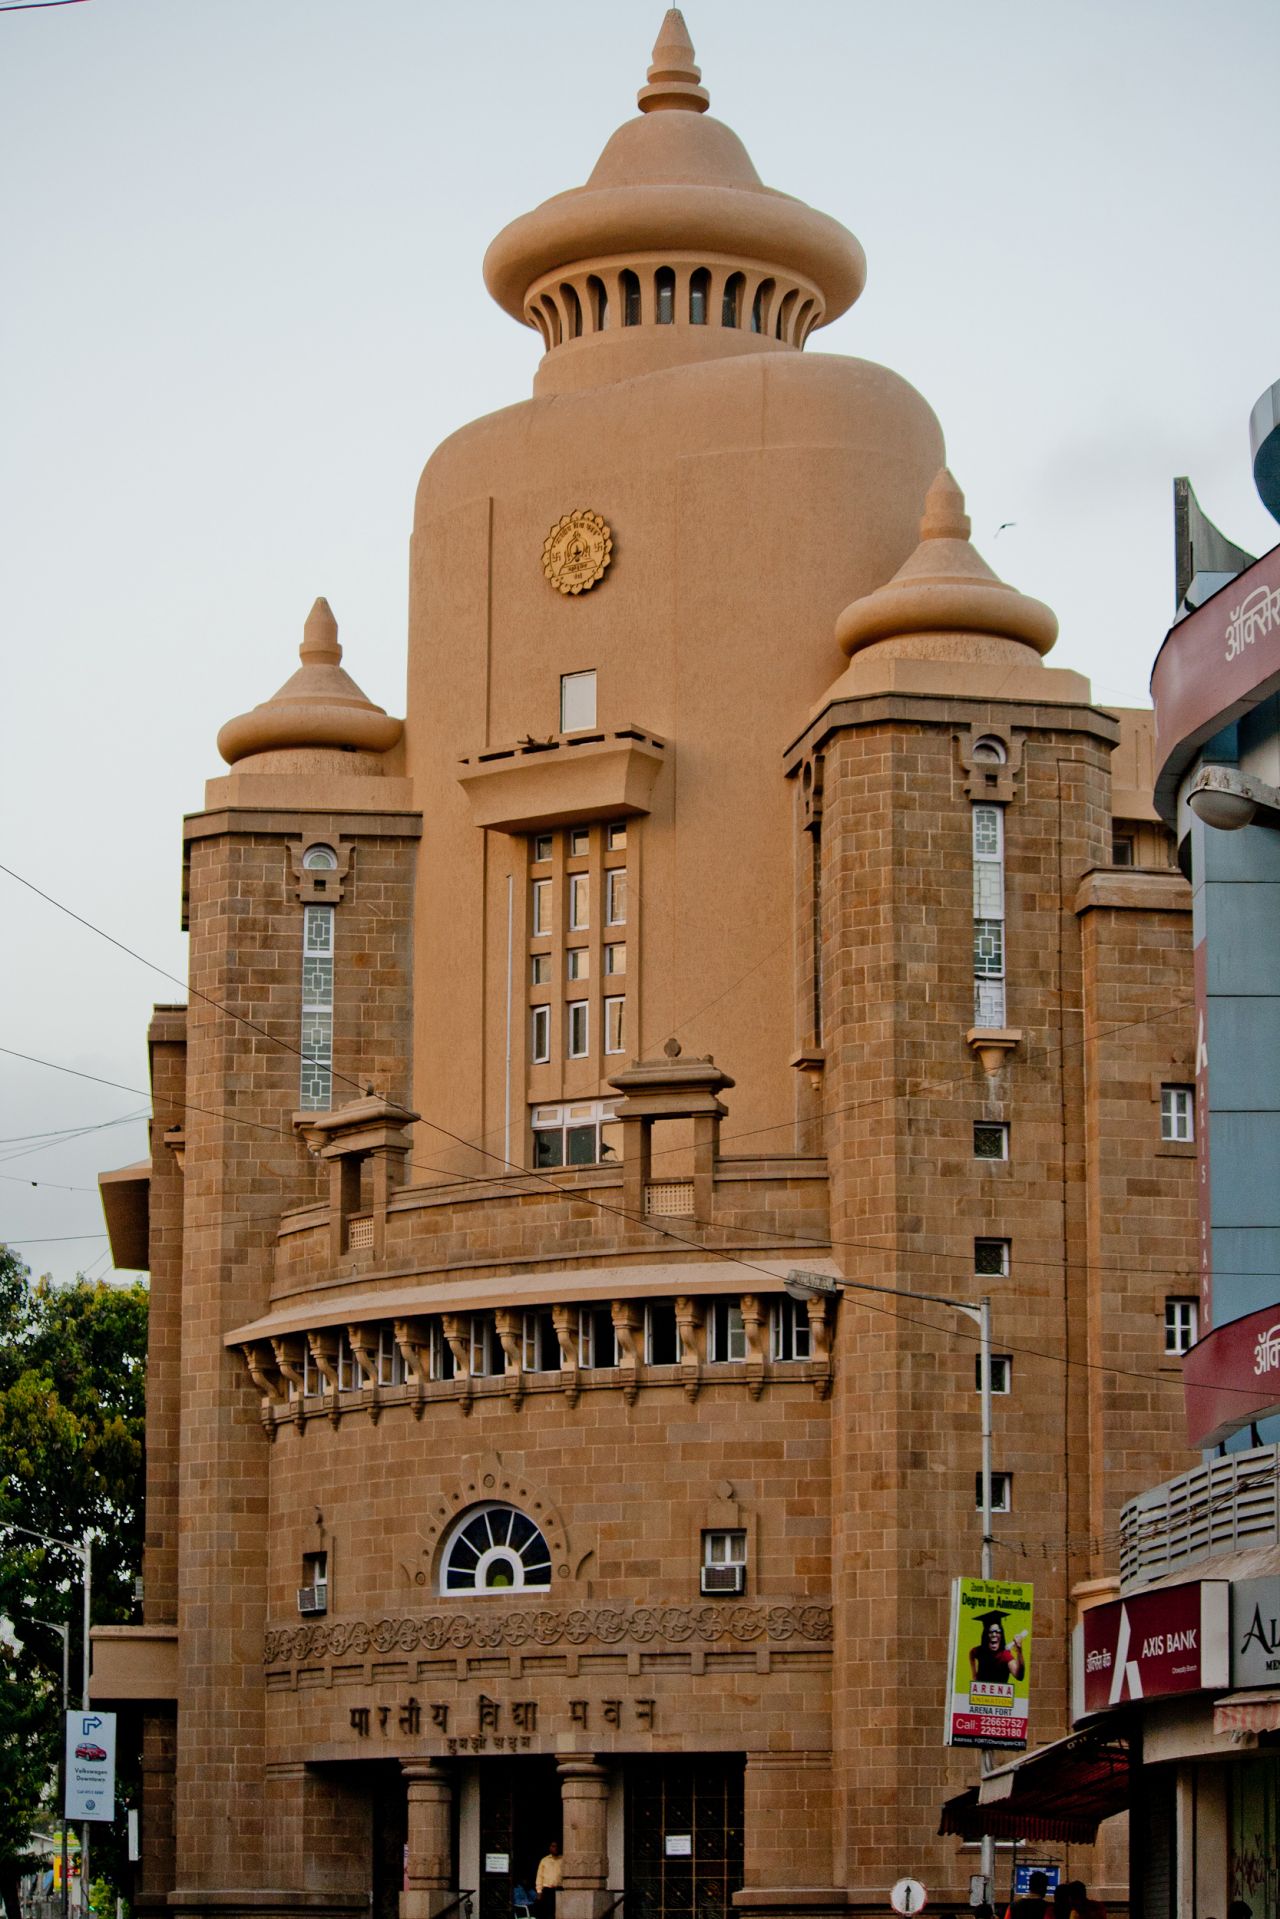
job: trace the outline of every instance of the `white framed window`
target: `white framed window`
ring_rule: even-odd
[[[579,1366],[588,1369],[617,1368],[619,1353],[611,1309],[607,1306],[579,1307],[578,1324],[578,1342]]]
[[[588,979],[590,972],[590,950],[586,947],[573,947],[566,951],[566,975],[571,980]]]
[[[1194,1086],[1167,1084],[1161,1087],[1161,1140],[1173,1142],[1191,1142],[1194,1138]]]
[[[746,1335],[739,1301],[719,1299],[713,1302],[708,1318],[708,1362],[713,1363],[725,1363],[744,1360],[746,1356]]]
[[[592,669],[564,675],[560,677],[560,732],[565,733],[590,729],[596,725],[596,671]]]
[[[806,1305],[787,1297],[773,1300],[770,1310],[770,1353],[773,1361],[784,1362],[807,1360],[811,1357],[811,1329]]]
[[[301,1053],[299,1099],[302,1110],[327,1110],[332,1102],[335,912],[334,906],[309,904],[303,907],[303,936],[300,1049]],[[311,853],[328,852],[327,848],[315,847]]]
[[[534,1107],[532,1114],[534,1166],[538,1168],[600,1164],[616,1159],[616,1135],[619,1130],[614,1119],[616,1101],[585,1101]]]
[[[304,1337],[302,1358],[303,1388],[304,1397],[327,1394],[330,1389],[330,1383],[318,1365],[308,1339]]]
[[[535,1523],[516,1508],[493,1501],[467,1511],[447,1537],[441,1559],[441,1593],[472,1591],[500,1591],[551,1586],[551,1557],[547,1542]]]
[[[543,863],[549,861],[552,856],[553,839],[551,833],[535,835],[533,842],[533,852],[532,856],[535,863]]]
[[[534,937],[549,935],[552,931],[552,881],[548,879],[537,879],[532,882],[532,909],[531,924]]]
[[[434,1381],[451,1380],[456,1376],[456,1363],[453,1349],[446,1338],[440,1318],[434,1318],[429,1322],[428,1348],[429,1377]]]
[[[571,857],[584,857],[589,853],[590,839],[589,829],[584,827],[570,829],[568,836],[568,852]]]
[[[547,953],[532,954],[531,963],[531,983],[536,986],[550,983],[551,974],[551,955]]]
[[[611,926],[625,924],[627,915],[627,897],[626,872],[624,868],[611,868],[606,871],[606,923]]]
[[[327,1551],[317,1551],[302,1554],[301,1583],[297,1596],[298,1612],[306,1617],[327,1613],[328,1582]]]
[[[679,1363],[681,1356],[681,1343],[675,1316],[674,1301],[658,1299],[646,1302],[644,1315],[645,1333],[645,1363],[652,1365],[674,1365]]]
[[[704,1530],[702,1537],[703,1556],[702,1561],[704,1566],[745,1566],[747,1557],[747,1543],[745,1530],[731,1529]]]
[[[1198,1339],[1198,1301],[1193,1297],[1166,1297],[1164,1308],[1164,1350],[1167,1355],[1180,1356],[1188,1352]]]
[[[527,1372],[553,1372],[561,1369],[562,1355],[551,1310],[546,1308],[525,1311],[522,1316],[522,1369]]]
[[[607,827],[606,842],[609,851],[625,850],[627,843],[627,825],[626,820],[612,823]]]
[[[572,931],[588,930],[590,923],[590,877],[584,873],[576,873],[569,876],[569,926]]]
[[[605,1042],[604,1050],[606,1054],[620,1054],[625,1051],[624,1038],[624,1019],[625,999],[621,997],[605,997],[604,1002]]]
[[[991,1476],[991,1509],[993,1513],[1009,1513],[1012,1509],[1012,1475],[1004,1472],[993,1472]],[[982,1511],[982,1476],[979,1472],[975,1477],[975,1510]]]
[[[972,812],[974,1018],[977,1025],[984,1027],[1003,1027],[1006,1019],[1006,979],[1003,813],[998,805],[975,805]]]
[[[550,1028],[551,1010],[548,1004],[532,1007],[530,1016],[531,1026],[530,1059],[532,1063],[547,1063],[550,1059]]]
[[[569,1001],[566,1008],[567,1016],[567,1057],[572,1058],[583,1058],[589,1054],[589,1001]]]
[[[973,1128],[973,1153],[975,1158],[989,1160],[1006,1161],[1009,1156],[1009,1128],[1007,1123],[975,1122]]]
[[[990,1359],[992,1393],[1006,1395],[1012,1391],[1012,1356],[1005,1354],[991,1354]],[[981,1355],[977,1354],[974,1361],[975,1377],[975,1391],[981,1392]]]
[[[626,942],[611,942],[604,946],[604,973],[611,977],[624,976],[626,972]]]
[[[985,1238],[975,1238],[974,1243],[974,1271],[976,1276],[1006,1276],[1010,1269],[1010,1243],[1007,1239]]]
[[[339,1393],[361,1390],[364,1382],[363,1374],[350,1343],[346,1330],[342,1329],[337,1333],[336,1348],[336,1368]]]
[[[491,1311],[473,1313],[470,1318],[469,1372],[474,1377],[502,1375],[506,1370],[506,1356],[497,1332],[495,1316]]]
[[[1115,833],[1112,839],[1112,865],[1120,867],[1132,867],[1135,863],[1135,843],[1134,836],[1129,834]]]
[[[394,1327],[383,1323],[379,1328],[376,1362],[376,1378],[380,1385],[398,1386],[404,1384],[406,1379],[406,1367],[403,1352],[394,1334]]]

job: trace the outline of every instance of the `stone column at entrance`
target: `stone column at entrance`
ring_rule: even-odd
[[[563,1868],[561,1889],[556,1902],[556,1919],[599,1919],[609,1905],[607,1827],[608,1779],[606,1767],[586,1756],[560,1759],[557,1766],[561,1784],[563,1831]]]
[[[432,1919],[454,1900],[451,1830],[452,1784],[448,1771],[438,1762],[428,1760],[402,1763],[401,1769],[407,1783],[407,1850],[406,1889],[400,1895],[400,1919]]]

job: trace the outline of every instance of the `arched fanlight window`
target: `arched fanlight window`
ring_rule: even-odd
[[[334,871],[337,867],[337,858],[332,848],[322,844],[315,844],[307,849],[302,862],[304,869],[314,871]]]
[[[972,751],[973,761],[984,761],[990,763],[1007,763],[1007,753],[1004,743],[997,736],[982,736],[975,741]]]
[[[536,1525],[523,1512],[507,1504],[492,1502],[468,1509],[448,1537],[442,1558],[440,1584],[442,1593],[547,1589],[551,1583],[551,1559],[548,1544]]]

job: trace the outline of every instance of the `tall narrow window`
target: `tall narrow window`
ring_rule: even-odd
[[[710,1363],[726,1363],[746,1359],[746,1336],[740,1305],[737,1301],[718,1300],[713,1303],[709,1316],[708,1359]]]
[[[675,319],[675,273],[671,267],[660,267],[655,274],[656,316],[658,324],[663,325],[673,324]]]
[[[1194,1087],[1167,1083],[1161,1087],[1161,1138],[1166,1141],[1188,1143],[1194,1140]]]
[[[332,1056],[334,985],[334,906],[306,904],[303,913],[300,1105],[303,1110],[327,1110],[332,1104]]]
[[[550,1059],[550,1007],[544,1004],[531,1008],[531,1063],[547,1063]]]
[[[618,1347],[610,1307],[579,1307],[579,1365],[591,1369],[616,1367],[618,1363]]]
[[[689,315],[690,323],[696,325],[706,325],[710,283],[710,270],[704,267],[695,270],[691,276],[689,288]]]
[[[974,1020],[978,1027],[1002,1028],[1006,1020],[1005,969],[1005,922],[1003,820],[1000,807],[983,805],[973,807],[972,824],[973,874],[973,914]]]
[[[624,868],[609,869],[606,874],[606,923],[611,926],[626,924],[626,873]]]
[[[623,312],[623,324],[628,327],[641,325],[641,294],[639,280],[635,272],[625,268],[620,275],[619,281]]]
[[[569,926],[571,931],[583,931],[589,929],[590,919],[590,888],[589,875],[584,873],[575,873],[569,877],[569,895],[570,905]]]
[[[593,275],[588,278],[587,284],[589,308],[596,332],[603,332],[608,327],[608,298],[606,289],[602,280]]]
[[[811,1355],[811,1334],[807,1306],[784,1296],[772,1303],[770,1314],[770,1356],[776,1361],[790,1362],[809,1359]]]
[[[1166,1355],[1182,1356],[1196,1343],[1198,1336],[1198,1303],[1195,1298],[1170,1296],[1165,1299],[1164,1320],[1164,1348]]]
[[[722,326],[736,328],[740,323],[740,305],[745,284],[745,276],[739,272],[730,276],[725,285],[722,301]]]
[[[552,928],[552,881],[547,878],[533,881],[532,890],[532,932],[535,937],[551,934]]]
[[[569,1058],[585,1058],[589,1051],[589,1003],[585,1001],[571,1001],[567,1007],[567,1053]]]
[[[621,1054],[625,1051],[624,1028],[625,998],[621,997],[605,997],[604,1002],[605,1032],[605,1044],[604,1049],[607,1054]]]
[[[590,729],[596,725],[596,674],[594,669],[562,675],[560,682],[560,730],[565,733]]]
[[[581,304],[577,292],[571,285],[563,284],[560,289],[568,315],[568,337],[576,338],[581,336],[583,328]]]

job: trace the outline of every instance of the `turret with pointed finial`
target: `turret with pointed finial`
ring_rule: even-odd
[[[836,639],[849,656],[874,646],[881,657],[1028,663],[1028,653],[1041,657],[1053,646],[1059,626],[1051,608],[1001,581],[973,547],[963,494],[948,469],[942,468],[927,491],[916,550],[885,585],[845,608],[836,623]]]
[[[647,85],[640,89],[637,98],[642,113],[673,109],[703,113],[710,104],[709,92],[700,84],[701,72],[695,61],[694,48],[682,14],[678,8],[670,8],[666,14],[653,50],[652,61],[647,74]]]
[[[400,739],[404,724],[370,701],[341,666],[342,653],[336,620],[326,599],[317,597],[305,623],[298,671],[267,701],[226,723],[218,735],[219,752],[231,766],[251,756],[301,748],[329,748],[345,752],[384,753]]]

